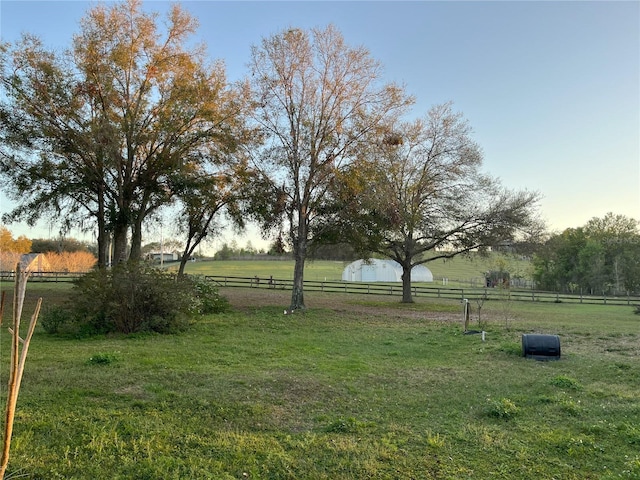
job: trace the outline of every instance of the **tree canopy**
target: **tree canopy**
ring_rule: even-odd
[[[19,44],[2,48],[2,87],[5,100],[1,105],[0,172],[10,185],[9,193],[18,205],[5,219],[33,222],[45,215],[54,217],[67,227],[98,227],[99,265],[106,264],[107,236],[113,235],[115,263],[128,259],[127,236],[131,234],[131,259],[140,259],[143,220],[174,201],[173,180],[186,169],[223,163],[238,145],[248,96],[227,84],[223,64],[219,62],[207,63],[203,47],[186,47],[198,23],[176,4],[171,9],[162,29],[156,15],[143,12],[140,0],[130,0],[108,6],[98,5],[89,10],[81,22],[79,33],[74,36],[72,49],[62,55],[47,49],[34,36],[25,36]]]

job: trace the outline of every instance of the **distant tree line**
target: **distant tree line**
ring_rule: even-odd
[[[221,246],[214,254],[214,260],[248,259],[253,258],[278,257],[293,258],[291,252],[286,247],[282,241],[281,237],[277,237],[268,247],[267,250],[256,250],[252,245],[250,241],[243,247],[239,246],[236,241],[224,242]],[[309,255],[311,259],[316,260],[351,261],[357,259],[358,255],[350,244],[338,244],[336,245],[317,245],[311,250]]]
[[[561,233],[551,236],[540,248],[534,258],[534,278],[541,289],[575,293],[594,294],[619,294],[627,292],[636,293],[640,292],[640,228],[637,220],[621,215],[610,213],[602,218],[593,218],[582,227],[566,229]]]
[[[58,253],[67,252],[87,252],[95,254],[96,252],[96,246],[73,238],[65,237],[58,237],[60,238],[48,239],[37,238],[31,240],[31,253],[41,253],[54,252]]]
[[[232,242],[224,242],[218,250],[214,254],[214,260],[228,260],[235,259],[252,257],[260,253],[264,254],[264,252],[260,252],[253,247],[250,241],[243,247],[239,246],[235,240],[230,241]]]

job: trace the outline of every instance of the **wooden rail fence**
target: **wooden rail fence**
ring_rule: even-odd
[[[566,294],[544,291],[519,289],[481,288],[454,288],[434,286],[414,285],[411,290],[414,297],[423,297],[459,300],[467,299],[471,301],[480,300],[502,300],[559,303],[597,304],[608,305],[640,305],[640,296],[625,295],[621,296]],[[312,281],[304,281],[304,291],[314,291],[359,294],[366,294],[402,296],[402,285],[398,283],[366,283],[335,281]],[[291,290],[293,281],[289,279],[279,279],[251,277],[217,276],[204,277],[220,286],[229,287],[259,288]]]
[[[32,272],[29,278],[29,282],[71,282],[78,279],[84,275],[84,273],[76,272]],[[0,282],[11,281],[9,282],[14,282],[15,272],[9,271],[0,271]]]
[[[412,285],[412,293],[414,297],[438,298],[456,300],[468,299],[470,301],[482,300],[491,301],[501,300],[558,303],[616,305],[628,306],[640,304],[640,295],[595,295],[569,294],[535,290],[521,289],[479,288],[452,288],[444,286],[426,285]],[[336,281],[320,281],[308,280],[304,282],[304,291],[313,291],[358,294],[364,294],[402,296],[402,285],[398,283],[367,283]],[[292,290],[292,279],[284,279],[207,275],[206,279],[220,286],[227,287],[254,288]],[[44,272],[31,274],[29,282],[71,282],[81,277],[83,273],[71,272]],[[0,282],[9,281],[14,282],[14,272],[0,271]]]

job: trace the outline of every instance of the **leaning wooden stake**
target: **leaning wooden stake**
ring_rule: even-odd
[[[30,272],[28,270],[23,272],[18,263],[16,270],[13,310],[13,324],[9,331],[12,335],[11,359],[5,415],[4,433],[2,455],[0,462],[0,480],[4,479],[5,474],[8,463],[15,411],[19,391],[30,341],[35,329],[43,298],[39,298],[30,322],[26,337],[22,339],[19,335],[20,331],[20,324],[28,277]],[[22,342],[22,350],[19,349]]]

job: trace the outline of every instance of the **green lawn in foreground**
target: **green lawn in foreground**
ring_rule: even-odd
[[[457,302],[398,304],[395,298],[307,293],[308,313],[285,317],[279,305],[288,305],[288,292],[230,289],[222,292],[230,297],[235,311],[201,320],[188,333],[172,336],[114,336],[77,339],[49,336],[38,330],[32,342],[16,416],[10,471],[32,479],[422,479],[636,479],[640,477],[640,318],[628,307],[486,303],[482,311],[488,333],[484,343],[478,335],[462,335]],[[521,358],[520,337],[529,332],[560,334],[564,357],[558,362],[538,362]],[[0,339],[3,385],[8,367],[9,337],[5,329]],[[32,294],[42,288],[33,284]]]

